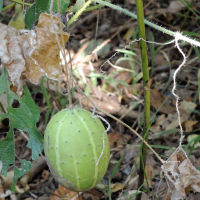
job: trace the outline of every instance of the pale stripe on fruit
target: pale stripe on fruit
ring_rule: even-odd
[[[94,142],[92,135],[91,137],[91,132],[84,120],[81,116],[80,117],[76,109],[74,109],[75,112],[77,116],[83,124],[88,133],[89,137],[91,143],[93,148],[94,160],[95,160],[94,164],[97,162],[98,158],[96,152],[96,146]],[[95,169],[94,180],[93,185],[90,187],[93,188],[96,184],[98,172],[98,166],[95,165]]]
[[[56,149],[57,146],[59,149],[59,138],[61,126],[63,125],[63,123],[59,123],[59,127],[58,125],[56,133],[55,149],[56,159],[57,170],[58,174],[62,177],[63,176],[62,173],[62,169],[60,167],[60,161],[61,163],[60,158],[59,151],[60,150]],[[67,115],[69,112],[69,110],[68,110],[61,120],[61,121],[65,121],[64,120],[67,116]]]

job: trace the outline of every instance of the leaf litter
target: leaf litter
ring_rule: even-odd
[[[196,192],[200,192],[200,171],[195,168],[190,159],[186,157],[184,153],[182,151],[178,151],[178,152],[173,154],[161,167],[162,171],[161,172],[161,178],[165,177],[167,181],[168,185],[168,196],[170,193],[171,199],[171,200],[182,199],[186,198],[188,193],[191,191]]]
[[[123,133],[129,134],[131,138],[127,145],[122,144],[118,142],[114,143],[111,150],[113,154],[112,153],[111,163],[114,163],[114,167],[124,152],[123,150],[127,150],[130,146],[133,146],[133,151],[127,151],[126,160],[119,166],[116,179],[112,180],[112,185],[119,185],[119,183],[123,184],[126,179],[130,180],[130,185],[125,186],[122,190],[120,189],[112,194],[113,199],[121,198],[119,199],[127,199],[132,197],[137,191],[137,183],[138,155],[139,149],[138,147],[140,144],[136,138],[129,132],[125,129]],[[190,164],[188,160],[183,156],[182,160],[175,168],[173,160],[169,159],[162,167],[169,176],[168,182],[170,187],[168,189],[167,194],[169,194],[171,189],[174,199],[178,196],[184,199],[184,195],[188,195],[188,188],[192,188],[191,191],[194,191],[194,188],[199,184],[194,181],[190,180],[185,186],[180,180],[185,180],[188,175],[184,172],[183,168],[179,167],[185,159],[185,163],[183,166],[189,170],[191,174],[199,175],[193,168]],[[194,96],[190,96],[193,94],[188,94],[189,92],[194,93],[197,89],[191,81],[187,86],[187,92],[183,92],[185,97],[188,97],[189,101],[183,103],[180,102],[181,115],[183,112],[182,121],[184,127],[189,127],[186,131],[190,131],[186,137],[195,129],[193,128],[199,128],[199,123],[193,125],[189,121],[193,121],[198,120],[198,115],[194,115],[193,111],[188,112],[188,108],[192,110],[199,109],[199,103],[194,101]],[[177,117],[175,113],[175,108],[173,105],[173,99],[170,99],[167,104],[164,104],[160,111],[157,115],[156,123],[159,122],[156,126],[157,130],[155,132],[152,125],[150,135],[152,136],[160,133],[163,131],[168,130],[168,128],[174,128],[177,130],[178,125],[177,121]],[[98,86],[100,92],[100,96],[106,97],[104,98],[100,98],[102,105],[107,108],[107,104],[105,104],[105,101],[109,102],[110,106],[114,104],[115,111],[117,106],[121,109],[126,108],[131,104],[131,99],[127,94],[123,94],[123,98],[118,102],[117,100],[120,94],[118,90],[113,90],[109,93],[101,91],[101,82]],[[168,77],[168,73],[169,67],[164,66],[166,67],[162,74],[158,73],[154,73],[154,78],[159,76],[160,83],[156,83],[150,86],[155,89],[152,89],[151,90],[153,94],[156,88],[157,92],[154,96],[155,100],[155,104],[151,103],[154,108],[152,110],[153,112],[158,109],[168,95],[157,90],[162,89],[163,85],[167,83],[163,79]],[[34,187],[41,187],[41,192],[45,193],[46,191],[42,190],[43,187],[48,187],[54,191],[59,186],[53,181],[49,181],[53,179],[50,174],[48,178],[42,175],[41,173],[40,177],[35,178],[34,182],[28,183],[29,186],[34,184]],[[152,19],[154,20],[161,19],[163,23],[165,22],[170,23],[171,20],[167,19],[165,21],[165,13],[159,12],[162,9],[158,9],[159,6],[168,8],[168,12],[170,12],[170,6],[173,4],[166,5],[165,6],[166,2],[148,2],[151,7],[146,8],[147,12],[153,8],[155,8],[155,13],[162,16]],[[81,27],[81,31],[80,29],[73,30],[78,36],[78,38],[84,39],[88,39],[88,35],[92,34],[87,30],[94,30],[94,24],[91,17]],[[173,140],[175,133],[164,139],[162,137],[158,137],[157,140],[151,138],[150,143],[159,145],[163,145],[171,147],[177,145]],[[118,125],[111,121],[113,129],[112,133],[112,138],[116,137],[116,140],[123,142],[124,138],[118,136],[119,129]],[[169,49],[165,49],[164,47],[164,51],[170,56],[170,60],[180,60],[180,56],[177,55],[177,52],[174,52],[173,47]],[[141,133],[143,129],[139,126],[141,118],[134,117],[134,121],[132,117],[132,122],[128,121],[139,132]],[[160,164],[152,155],[151,160],[156,160],[154,165],[147,163],[147,167],[148,177],[151,177],[152,171],[152,166],[155,172],[155,165],[160,166]],[[98,67],[102,61],[106,58],[100,55],[99,54],[98,61],[93,62],[94,67],[96,72],[100,73]],[[120,37],[123,35],[119,33],[119,38],[114,40],[111,42],[113,46],[118,48],[118,42],[120,43],[119,45],[124,46],[124,44]],[[83,195],[87,196],[87,198],[96,199],[103,199],[106,194],[105,190],[101,190],[101,195],[97,196],[92,196],[88,197],[85,192]],[[158,175],[155,175],[155,179],[148,182],[152,182],[152,191],[156,193],[157,185]],[[87,76],[89,67],[86,62],[79,66],[81,66],[86,77],[86,79],[90,81]],[[135,109],[138,116],[142,115],[143,109],[143,105],[138,105]],[[39,98],[42,103],[38,104],[40,109],[42,110],[42,114],[46,114],[46,110],[41,108],[46,106],[45,101],[41,101],[42,97]],[[171,175],[168,170],[173,170],[173,174],[178,174],[179,178],[176,180],[174,179],[170,184]],[[139,97],[139,94],[143,95],[142,90],[142,83],[141,81],[137,83],[140,84],[140,88],[137,90],[138,94],[135,96]],[[163,62],[162,60],[154,70],[162,69]],[[79,100],[80,105],[82,102],[81,98],[75,93],[76,100]],[[47,184],[48,181],[55,185],[54,189],[50,188],[52,187]],[[161,149],[160,153],[166,155],[167,150]],[[149,199],[150,193],[147,193],[143,199]],[[164,182],[159,185],[164,185],[166,191],[167,186],[166,182]],[[169,26],[177,28],[177,24],[175,21],[174,24]],[[115,103],[110,101],[110,97],[115,98]],[[39,185],[40,180],[45,180],[43,185]],[[179,154],[175,160],[176,162],[180,161]],[[78,85],[84,90],[86,87],[80,84]],[[108,23],[110,15],[107,15],[106,21]],[[107,178],[109,177],[109,173],[108,175],[104,180],[107,185]],[[157,41],[162,38],[159,36],[154,40]],[[110,25],[109,29],[111,32],[114,30]],[[59,87],[63,87],[62,83],[59,81]],[[58,199],[64,197],[59,193]],[[120,21],[115,28],[119,29]],[[51,100],[51,105],[52,109],[55,108]],[[127,194],[126,198],[125,196],[120,197],[121,194]],[[92,90],[89,91],[91,97],[93,94]],[[30,88],[38,89],[38,87],[32,86]],[[170,92],[172,88],[168,87],[168,92]],[[55,82],[51,82],[51,85],[56,85]],[[90,193],[95,194],[94,190],[98,191],[95,189]],[[185,10],[184,5],[180,9]],[[131,87],[131,81],[127,83]],[[46,168],[42,167],[44,172],[45,172]],[[182,81],[186,81],[186,78],[183,78]],[[83,105],[88,106],[89,109],[88,104],[84,103]],[[85,19],[83,14],[83,23]],[[177,190],[174,185],[177,184]],[[119,21],[123,18],[120,16]],[[183,47],[188,50],[187,46]],[[184,103],[187,104],[188,106],[183,105]],[[127,119],[125,117],[124,120],[126,122]],[[179,15],[179,20],[182,19]],[[169,38],[165,38],[164,41],[165,41]],[[182,98],[182,100],[187,100],[184,98]],[[197,159],[199,155],[197,152]],[[105,34],[99,33],[104,36]],[[78,43],[76,40],[75,45]],[[104,12],[103,8],[101,12]],[[128,29],[125,27],[125,31]],[[183,88],[177,88],[180,90]],[[53,91],[57,91],[55,88]],[[37,98],[39,93],[37,92]],[[43,123],[42,119],[40,123]],[[130,175],[127,175],[129,171]],[[195,198],[192,192],[193,198]],[[163,197],[162,193],[160,196]],[[177,1],[175,1],[178,6]],[[160,100],[161,96],[163,98]],[[43,198],[48,198],[43,196]],[[166,12],[166,8],[164,12]],[[180,181],[180,185],[178,181]],[[119,187],[115,187],[118,189]],[[171,199],[170,197],[167,199]],[[156,104],[157,99],[157,106]],[[168,107],[171,106],[172,108]]]

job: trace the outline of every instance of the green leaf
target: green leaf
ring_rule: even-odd
[[[17,30],[25,29],[25,24],[23,14],[23,6],[20,4],[16,4],[15,7],[15,13],[10,21],[8,25],[15,28]]]
[[[3,6],[3,0],[0,0],[0,14],[2,12]]]
[[[14,138],[11,128],[7,134],[7,135],[6,139],[5,139],[1,141],[0,142],[0,159],[3,163],[2,169],[1,173],[5,176],[7,175],[7,170],[10,164],[14,164],[14,157],[15,159],[14,150]]]
[[[129,87],[129,83],[128,85],[125,81],[117,80],[115,81],[119,83],[122,85]]]
[[[137,56],[137,54],[129,50],[116,49],[117,52],[120,52],[125,54],[134,55],[132,56]]]
[[[7,172],[9,165],[14,165],[15,156],[14,147],[14,128],[22,131],[28,132],[30,136],[27,146],[32,149],[32,158],[33,160],[37,158],[41,152],[43,148],[43,140],[42,136],[36,127],[36,123],[37,123],[40,117],[40,113],[32,98],[28,89],[25,85],[24,88],[24,93],[22,97],[20,97],[10,90],[11,83],[8,79],[8,74],[5,68],[0,78],[0,97],[4,92],[7,96],[7,100],[8,104],[7,113],[1,114],[1,120],[8,118],[9,120],[9,126],[10,128],[8,133],[6,139],[0,141],[0,159],[3,164],[2,171],[2,175],[7,176]],[[20,160],[22,164],[22,171],[15,168],[14,173],[15,171],[14,185],[18,178],[30,168],[30,164],[28,161]],[[12,99],[19,101],[20,107],[18,108],[12,108]]]
[[[172,133],[176,132],[174,133],[178,133],[181,131],[177,129],[170,129],[168,130],[163,131],[160,133],[152,136],[152,138],[159,137],[164,135],[168,135],[168,134]]]
[[[31,163],[30,162],[23,159],[24,160],[19,159],[21,163],[22,168],[21,170],[19,169],[15,166],[14,169],[14,175],[15,175],[13,179],[13,187],[16,183],[18,178],[19,178],[28,172],[32,167]]]
[[[30,7],[29,8],[25,15],[25,23],[28,29],[33,29],[33,23],[38,19],[39,19],[40,14],[45,12],[50,13],[50,8],[51,0],[36,0],[36,2]],[[59,0],[60,6],[60,13],[63,14],[64,14],[69,4],[69,1],[71,0]],[[54,12],[58,12],[57,4],[57,0],[54,0],[53,4],[53,8],[52,11]]]
[[[117,169],[119,166],[125,154],[123,154],[116,165],[115,166],[110,177],[110,179],[111,181],[114,176],[117,170]]]
[[[132,58],[126,57],[122,57],[120,58],[116,61],[115,65],[117,65],[122,61],[127,61],[125,60],[133,62],[136,61]]]
[[[92,52],[94,49],[95,48],[98,46],[98,47],[102,45],[104,41],[103,39],[98,39],[96,42],[93,38],[88,45],[80,55],[81,57],[79,58],[83,58]],[[101,47],[97,53],[98,56],[102,54],[106,54],[106,53],[110,52],[111,47],[110,44],[108,44],[104,45],[102,48]],[[84,43],[83,42],[82,47],[86,44]]]
[[[95,73],[94,68],[91,61],[89,61],[90,70],[91,74],[90,72],[92,85],[96,87],[97,85],[97,78],[96,77],[92,77],[93,74]]]
[[[84,92],[84,94],[88,96],[90,93],[90,85],[86,85]]]
[[[166,149],[173,150],[173,148],[167,146],[157,145],[150,145],[151,147],[156,148]]]
[[[77,0],[75,4],[69,11],[72,12],[76,12],[81,9],[84,5],[85,4],[85,0]]]

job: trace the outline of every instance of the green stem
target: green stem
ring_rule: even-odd
[[[180,33],[179,33],[175,35],[175,32],[171,31],[159,26],[148,21],[144,19],[144,23],[147,25],[160,31],[162,31],[162,32],[174,37],[176,36],[177,41],[178,40],[182,40],[191,44],[191,45],[200,46],[200,42],[197,41],[189,38],[185,36]],[[107,6],[114,9],[119,11],[135,19],[137,19],[137,16],[136,15],[132,13],[127,10],[115,5],[111,4],[111,3],[100,0],[91,0],[94,2],[98,3],[102,5]]]
[[[10,4],[2,9],[2,12],[5,11],[10,8],[16,5],[14,4],[16,3],[11,3],[13,4]]]
[[[92,6],[84,10],[86,11],[83,12],[86,12],[94,10],[99,9],[103,7],[103,5],[95,5],[97,6]]]
[[[94,2],[98,3],[102,5],[107,6],[114,9],[119,11],[129,16],[135,18],[133,19],[137,19],[137,15],[136,15],[132,13],[127,10],[120,7],[112,4],[108,2],[106,2],[102,0],[91,0]],[[174,32],[171,31],[157,25],[150,22],[146,20],[144,20],[145,24],[150,26],[158,30],[162,31],[162,32],[172,36],[174,36]]]
[[[181,31],[186,21],[189,17],[189,15],[191,11],[189,8],[186,15],[185,15],[183,23],[181,25]],[[193,5],[193,0],[192,1],[190,5],[191,8]]]
[[[144,15],[143,8],[143,4],[142,0],[136,0],[137,13],[139,33],[139,38],[141,38],[145,40],[140,40],[141,54],[142,65],[143,79],[145,104],[144,119],[143,135],[143,139],[148,143],[148,128],[150,121],[150,89],[148,84],[149,80],[148,58],[147,52],[145,32]],[[140,167],[139,173],[138,188],[142,185],[143,185],[144,180],[145,168],[144,168],[146,160],[147,146],[142,142],[141,150]],[[141,194],[139,194],[136,198],[136,200],[140,200],[141,198]]]
[[[27,6],[31,6],[33,4],[21,2],[16,0],[12,0],[10,1],[14,2],[18,4],[21,4]]]
[[[67,26],[68,28],[74,21],[78,20],[77,19],[85,10],[92,2],[91,0],[88,0],[81,9],[77,11],[75,15],[68,21]]]
[[[86,11],[83,12],[87,12],[92,10],[99,9],[105,6],[103,5],[94,5],[96,6],[92,6],[84,10]],[[109,0],[104,0],[107,2],[109,2]]]

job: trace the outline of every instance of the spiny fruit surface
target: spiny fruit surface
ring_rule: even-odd
[[[67,188],[71,190],[78,191],[85,191],[90,189],[100,182],[104,175],[107,169],[109,161],[110,153],[109,141],[106,133],[104,134],[105,138],[105,148],[102,156],[97,166],[96,164],[101,154],[103,147],[103,135],[102,135],[105,130],[104,126],[98,118],[92,118],[92,113],[86,110],[79,108],[75,108],[68,109],[64,109],[57,113],[49,122],[45,131],[44,140],[44,149],[47,160],[48,165],[55,179],[62,185]]]

